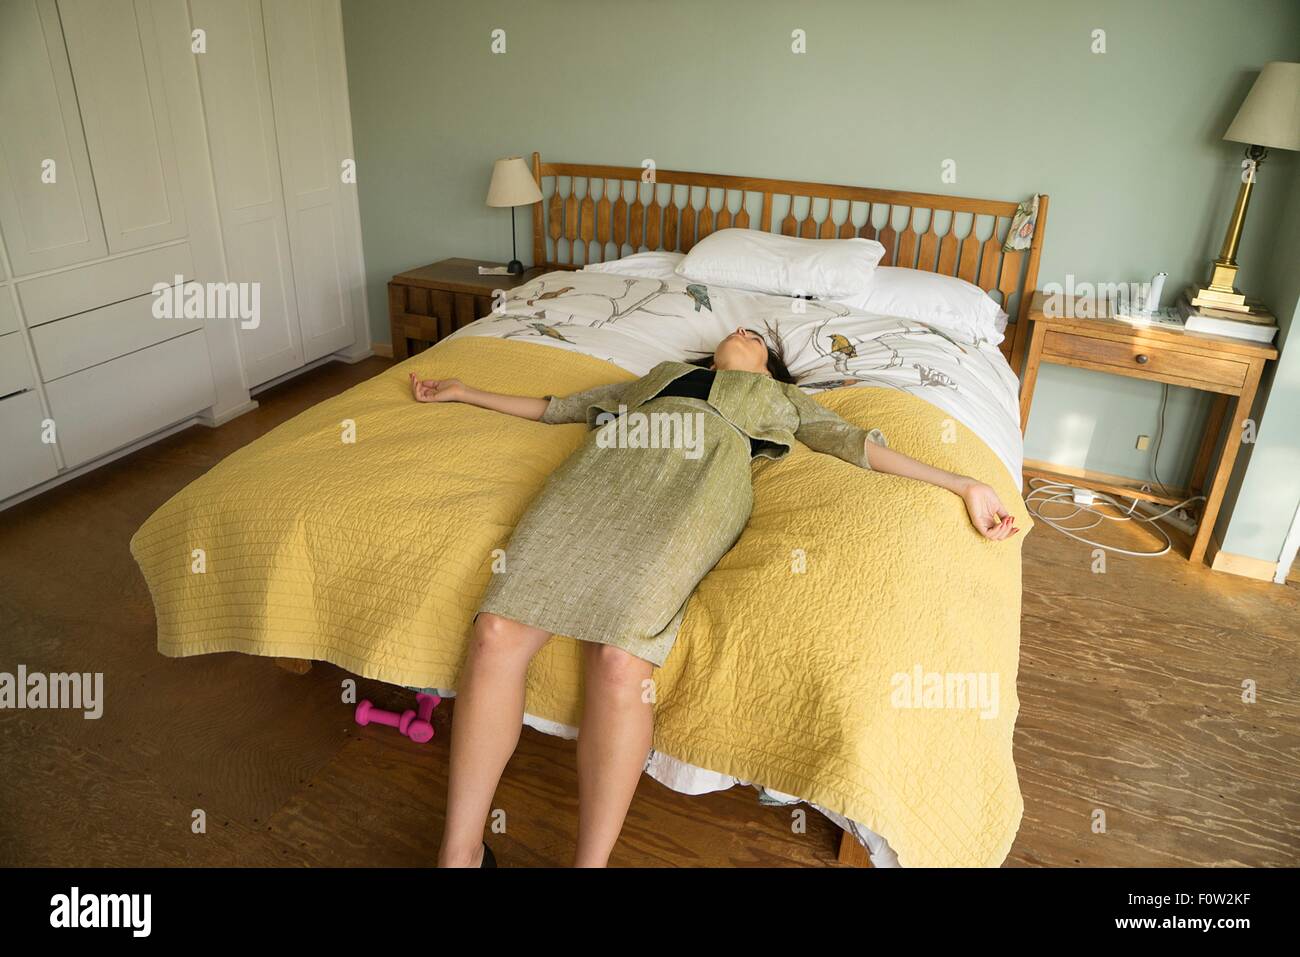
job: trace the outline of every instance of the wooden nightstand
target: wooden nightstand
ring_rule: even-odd
[[[1137,326],[1109,318],[1065,318],[1074,311],[1067,299],[1057,311],[1066,315],[1045,316],[1043,292],[1034,293],[1028,317],[1032,331],[1020,393],[1022,432],[1026,428],[1039,366],[1044,362],[1123,375],[1216,393],[1187,489],[1169,489],[1168,496],[1143,490],[1141,481],[1026,459],[1024,473],[1061,481],[1077,481],[1101,492],[1171,505],[1193,496],[1204,495],[1197,532],[1190,549],[1189,561],[1203,560],[1241,442],[1241,429],[1250,412],[1265,363],[1279,355],[1274,347],[1219,336],[1155,327]],[[1210,470],[1229,404],[1232,408],[1227,436],[1216,466]]]
[[[503,275],[479,275],[478,266],[497,266],[503,264],[484,261],[452,258],[395,275],[388,285],[388,295],[393,358],[399,361],[419,352],[458,329],[492,312],[494,291],[510,289],[543,273],[543,269],[526,270],[521,276]]]

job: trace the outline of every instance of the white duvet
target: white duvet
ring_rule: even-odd
[[[784,346],[788,366],[802,387],[811,392],[858,385],[893,388],[910,392],[938,407],[975,432],[997,454],[1017,483],[1021,480],[1023,448],[1019,424],[1018,381],[997,346],[956,341],[941,330],[917,321],[864,313],[834,302],[805,300],[692,283],[684,279],[647,278],[585,271],[563,271],[545,274],[508,292],[495,313],[458,330],[453,336],[519,337],[601,358],[640,376],[661,362],[711,354],[718,341],[738,326],[776,331]]]
[[[778,333],[788,365],[802,387],[811,392],[854,386],[888,387],[910,392],[938,407],[979,435],[1003,462],[1017,483],[1021,482],[1023,447],[1019,426],[1018,382],[997,346],[956,341],[939,330],[916,321],[863,313],[834,302],[801,300],[691,282],[588,271],[561,271],[543,275],[504,294],[495,313],[458,330],[452,337],[519,337],[603,359],[641,376],[662,361],[711,354],[718,341],[738,326]],[[652,751],[645,772],[673,790],[692,795],[752,783],[689,764]],[[883,838],[851,820],[812,804],[867,847],[876,866],[898,866],[896,857]],[[542,732],[572,738],[578,729],[526,715],[524,723]],[[798,803],[799,797],[760,789],[760,801],[777,804]]]

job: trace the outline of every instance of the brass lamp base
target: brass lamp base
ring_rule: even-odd
[[[1206,306],[1236,311],[1249,312],[1249,307],[1246,303],[1247,296],[1235,287],[1235,278],[1238,268],[1235,263],[1230,264],[1217,260],[1213,264],[1213,272],[1208,286],[1188,288],[1188,296],[1193,306]]]
[[[1219,256],[1212,264],[1212,273],[1208,285],[1189,289],[1188,296],[1193,306],[1205,306],[1246,313],[1251,309],[1246,303],[1246,295],[1235,287],[1237,268],[1236,256],[1257,168],[1267,155],[1266,148],[1252,145],[1247,148],[1245,165],[1237,199]]]

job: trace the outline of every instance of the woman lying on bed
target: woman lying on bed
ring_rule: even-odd
[[[712,356],[695,362],[663,362],[641,379],[604,386],[566,397],[521,397],[479,391],[456,380],[422,381],[412,372],[413,397],[422,402],[460,402],[541,422],[601,424],[553,474],[518,524],[475,618],[473,638],[458,686],[452,733],[446,825],[439,857],[440,866],[496,866],[482,835],[499,777],[517,745],[522,726],[526,670],[533,655],[556,633],[583,641],[585,697],[578,745],[579,821],[575,866],[604,866],[617,839],[652,743],[651,669],[664,664],[693,589],[737,540],[752,512],[751,461],[786,456],[795,440],[863,468],[931,483],[963,498],[973,526],[985,537],[999,542],[1018,532],[990,486],[919,462],[888,448],[879,432],[860,429],[811,399],[794,382],[780,354],[758,333],[741,327],[722,340]]]

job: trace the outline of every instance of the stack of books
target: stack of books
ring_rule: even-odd
[[[1207,304],[1197,298],[1195,289],[1188,289],[1182,296],[1176,306],[1183,318],[1184,329],[1191,331],[1213,334],[1263,343],[1271,343],[1278,331],[1276,320],[1272,313],[1257,300],[1247,300],[1243,306],[1218,306]]]

